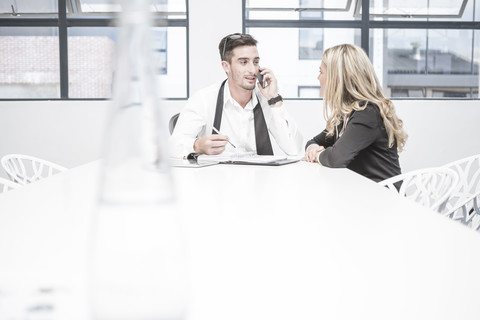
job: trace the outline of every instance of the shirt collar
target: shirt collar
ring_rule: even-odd
[[[230,93],[229,86],[229,81],[227,80],[225,84],[224,91],[224,101],[229,103],[240,108],[242,108],[237,101],[234,100]],[[247,109],[253,110],[255,106],[256,106],[258,102],[256,93],[254,88],[252,93],[252,97],[244,109],[249,110]]]

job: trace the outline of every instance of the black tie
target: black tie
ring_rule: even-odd
[[[260,100],[257,96],[257,104],[253,111],[254,111],[254,123],[256,146],[258,155],[273,155],[273,151],[270,140],[268,130],[262,109],[260,104]],[[217,102],[216,109],[213,126],[219,130],[220,130],[221,119],[223,110],[223,102],[224,88],[226,80],[222,83],[217,98]],[[212,134],[216,133],[213,129]]]
[[[273,155],[273,152],[270,139],[263,112],[259,101],[257,96],[258,102],[256,106],[253,111],[254,111],[254,120],[255,134],[257,153],[259,155]]]

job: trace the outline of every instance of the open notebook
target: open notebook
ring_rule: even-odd
[[[275,166],[298,162],[300,157],[275,156],[273,155],[259,155],[252,153],[230,153],[232,154],[209,155],[199,155],[196,160],[200,163],[209,163],[234,164],[259,165],[264,165]]]
[[[188,159],[170,158],[169,163],[172,167],[193,167],[191,168],[200,167],[210,166],[213,165],[218,164],[218,162],[214,162],[210,161],[211,162],[200,162],[196,160],[198,159]]]

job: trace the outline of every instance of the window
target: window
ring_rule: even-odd
[[[58,14],[58,6],[56,1],[46,0],[30,1],[32,0],[5,0],[0,3],[0,14],[7,17],[10,16],[14,17],[18,16],[29,17],[36,17],[40,15],[44,17],[56,17]],[[68,12],[72,12],[70,5],[68,9],[67,7]]]
[[[313,94],[319,86],[317,77],[323,49],[342,43],[351,43],[361,46],[368,53],[387,96],[398,98],[402,97],[423,98],[478,98],[479,84],[480,49],[480,0],[345,0],[341,1],[327,0],[279,0],[274,2],[266,0],[244,0],[245,24],[245,32],[252,34],[257,39],[262,64],[272,69],[276,74],[283,94],[288,98],[319,98],[319,91]],[[368,4],[368,12],[364,13],[361,4]]]
[[[113,77],[115,66],[117,32],[114,26],[120,7],[112,4],[112,0],[61,0],[57,1],[45,0],[5,0],[0,3],[0,98],[6,99],[111,99]],[[154,42],[153,46],[155,60],[151,64],[156,71],[162,91],[168,94],[167,98],[184,98],[188,97],[187,74],[187,8],[185,0],[154,0],[151,9],[154,14],[155,22],[152,31]]]

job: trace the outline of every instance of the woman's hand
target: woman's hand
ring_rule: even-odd
[[[306,150],[305,155],[302,159],[302,160],[310,162],[314,162],[317,163],[318,161],[318,154],[325,149],[324,147],[317,144],[310,144]]]

